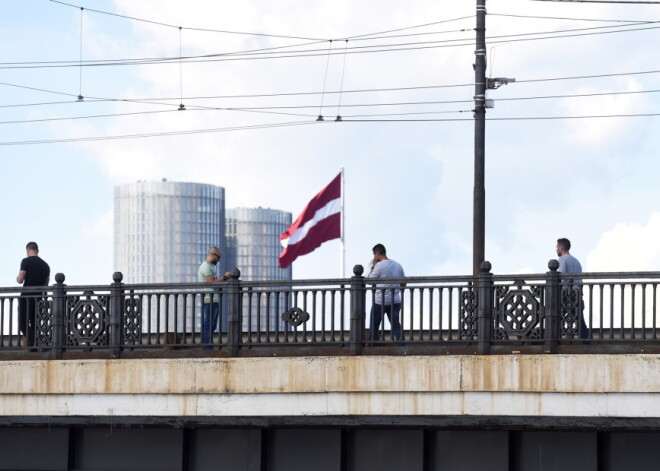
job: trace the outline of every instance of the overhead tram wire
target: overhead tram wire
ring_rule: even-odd
[[[10,66],[17,66],[17,68],[32,66],[36,69],[39,65],[44,67],[53,66],[76,66],[82,62],[83,65],[113,65],[117,63],[129,63],[133,62],[136,66],[145,63],[170,62],[178,60],[178,56],[170,57],[123,58],[119,59],[91,60],[87,61],[74,61],[70,60],[60,61],[36,61],[14,62],[0,62],[0,68],[13,68]],[[310,46],[328,42],[327,38],[326,40],[317,40],[308,42],[289,45],[277,46],[239,51],[189,56],[185,59],[191,59],[213,57],[224,55],[230,56],[237,55],[261,53],[261,54],[296,47]],[[386,39],[400,37],[408,37],[424,35],[444,34],[469,31],[469,29],[462,29],[460,30],[440,31],[420,33],[413,33],[405,35],[400,35],[386,36],[371,38],[359,38],[351,41],[358,41],[380,39]],[[320,51],[318,49],[311,51]]]
[[[387,88],[361,89],[337,91],[326,91],[325,94],[356,93],[377,93],[467,87],[472,87],[472,83],[437,85]],[[641,71],[585,75],[527,79],[519,79],[515,83],[554,81],[603,78],[655,74],[659,74],[660,70]],[[318,95],[323,92],[283,92],[279,93],[267,93],[253,94],[196,96],[184,97],[187,101],[206,99],[268,98],[273,97],[308,96]],[[178,100],[178,97],[164,97],[152,98],[144,97],[131,99],[127,98],[115,98],[87,97],[87,102],[97,103],[102,102],[119,102],[145,104],[156,104],[160,106],[166,106],[177,107],[176,103],[162,103],[167,100]],[[529,97],[498,98],[498,100],[503,101],[537,99],[581,97],[641,93],[654,93],[658,90],[649,90],[647,91],[634,91],[568,95],[556,95]],[[4,82],[0,82],[0,85],[14,87],[67,96],[75,98],[75,94]],[[76,103],[73,101],[59,101],[55,102],[45,102],[18,104],[0,105],[0,108],[58,105]],[[452,103],[471,102],[471,100],[451,100],[447,101],[439,101],[430,103]],[[410,104],[422,104],[425,102],[410,102]]]
[[[0,121],[0,125],[33,123],[58,121],[90,119],[103,118],[110,118],[128,116],[151,114],[170,113],[176,112],[178,110],[149,110],[151,111],[146,111],[123,113],[115,113],[94,115],[59,117],[47,118],[39,118],[24,120]]]
[[[545,82],[549,81],[572,80],[584,79],[603,78],[638,75],[655,74],[660,73],[660,70],[651,70],[649,71],[628,72],[622,73],[618,73],[596,74],[589,75],[569,76],[549,78],[527,79],[516,80],[515,84],[520,83]]]
[[[434,26],[440,24],[448,23],[468,19],[473,19],[476,15],[468,15],[470,16],[465,16],[446,20],[442,20],[413,26],[394,29],[365,34],[349,36],[343,39],[353,40],[357,40],[370,37],[371,36],[379,35],[396,32],[404,31],[412,29],[416,29],[429,26]]]
[[[288,92],[286,93],[271,93],[234,95],[202,96],[183,97],[187,100],[214,99],[255,98],[298,96],[312,96],[321,94],[323,92]],[[176,103],[162,103],[162,101],[179,99],[175,97],[147,98],[108,98],[88,96],[85,101],[89,103],[112,102],[134,103],[143,104],[156,104],[162,106],[167,106],[176,107]],[[405,91],[431,89],[437,89],[459,87],[468,87],[472,84],[466,84],[438,85],[388,88],[344,90],[340,93],[369,93],[373,92],[378,93],[392,91]],[[59,101],[55,102],[44,102],[21,104],[0,105],[0,108],[27,107],[32,106],[58,105],[75,103],[75,101]],[[58,94],[75,98],[75,94],[61,92],[9,83],[0,82],[0,85],[29,89],[49,93]],[[325,94],[339,94],[339,91],[326,91]]]
[[[469,38],[389,44],[382,45],[356,46],[351,47],[346,51],[337,51],[328,53],[326,49],[307,49],[285,53],[258,52],[254,53],[220,53],[197,56],[189,56],[181,58],[187,63],[198,63],[253,60],[266,60],[313,57],[329,55],[399,52],[455,47],[463,47],[474,46],[474,40]],[[555,31],[525,33],[491,36],[487,38],[490,44],[558,39],[609,34],[626,33],[660,29],[659,21],[651,21],[644,23],[656,26],[639,27],[627,29],[620,29],[626,27],[638,26],[640,23],[612,26],[606,26]],[[105,61],[92,61],[81,64],[84,67],[133,66],[166,64],[179,60],[179,56],[153,59],[136,59]],[[78,67],[78,64],[70,61],[66,63],[50,63],[35,65],[16,63],[9,65],[0,65],[0,69],[26,69]],[[605,28],[619,28],[612,31],[593,31]],[[543,34],[552,36],[529,37]],[[590,31],[582,33],[578,31]]]
[[[315,121],[306,121],[274,123],[254,125],[238,126],[223,128],[216,128],[178,131],[160,132],[136,134],[131,134],[108,136],[95,136],[75,138],[50,139],[44,140],[20,141],[0,141],[0,146],[32,145],[41,144],[70,143],[130,139],[188,135],[208,133],[213,133],[239,131],[255,130],[286,127],[290,127],[317,124]]]
[[[119,63],[135,61],[135,65],[141,65],[143,61],[166,62],[178,61],[178,57],[163,57],[131,58],[96,60],[82,61],[83,65],[101,65],[103,64],[112,65]],[[74,66],[78,64],[78,61],[65,60],[67,61],[39,61],[17,62],[0,62],[0,68],[13,68],[9,66],[34,66],[33,68],[59,65],[64,66]],[[237,51],[221,53],[231,55],[273,51],[295,47],[300,47],[319,44],[327,42],[327,40],[318,40],[314,41],[284,46],[276,46],[265,48],[252,49],[243,51]],[[217,56],[217,54],[189,56],[193,58],[199,57],[200,58]]]
[[[171,61],[178,60],[178,57],[152,57],[148,58],[130,58],[87,61],[39,61],[17,62],[0,62],[0,67],[5,68],[9,66],[43,66],[62,65],[77,66],[82,62],[84,66],[88,63],[98,65],[105,63],[111,64],[118,62],[122,63],[135,61],[139,64],[143,61]],[[404,28],[375,33],[347,37],[346,39],[357,41],[402,37],[436,34],[442,34],[469,31],[472,29],[467,29],[418,33],[377,37],[369,37],[378,34],[384,34],[388,32],[404,30],[475,17],[473,16],[463,17]],[[560,17],[510,14],[489,12],[489,16],[496,16],[526,18],[603,22],[631,23],[629,25],[656,23],[658,21],[636,20],[596,19],[582,18]],[[297,44],[230,52],[221,54],[231,55],[256,53],[324,43],[329,39],[319,39],[308,42]],[[214,56],[218,54],[192,56],[188,58],[201,58]],[[98,11],[91,9],[87,9],[91,11]],[[101,13],[111,14],[106,12]]]
[[[278,112],[272,110],[316,109],[319,105],[308,105],[271,106],[253,107],[219,107],[199,105],[189,105],[188,109],[192,111],[229,111],[267,113],[311,118],[315,118],[316,114],[310,114]],[[172,113],[178,110],[172,109],[170,110],[158,110],[78,116],[58,117],[8,121],[0,121],[0,125],[7,124],[20,124],[85,119],[108,118],[148,114]],[[660,88],[651,90],[593,93],[537,96],[498,98],[497,101],[526,101],[537,100],[583,98],[637,94],[660,93]],[[407,106],[428,106],[467,103],[473,103],[473,100],[450,100],[407,102],[394,102],[346,104],[342,104],[342,108],[365,108]],[[396,113],[381,114],[377,116],[419,114],[434,114],[456,112],[463,111],[426,111],[422,112]],[[344,117],[376,116],[376,114],[369,115],[347,115]],[[57,102],[56,104],[67,104],[72,102]],[[172,103],[172,107],[177,106]]]
[[[96,136],[73,138],[21,141],[0,141],[0,146],[8,146],[69,143],[116,140],[188,135],[207,133],[227,132],[276,128],[319,124],[317,121],[305,121],[276,123],[218,128],[150,133],[105,136]],[[489,121],[517,121],[587,119],[615,119],[624,118],[657,117],[660,113],[641,113],[636,114],[596,115],[568,116],[532,117],[514,117],[488,118]],[[341,122],[354,123],[388,123],[453,122],[474,122],[473,118],[431,118],[427,119],[347,119]]]
[[[474,111],[471,109],[467,110],[459,110],[437,111],[415,112],[393,113],[381,113],[361,115],[346,115],[341,118],[353,118],[376,117],[399,116],[421,115],[444,114],[472,113]]]
[[[601,22],[624,23],[645,23],[649,20],[634,20],[612,19],[603,19],[585,18],[563,17],[532,15],[509,14],[505,13],[500,13],[489,11],[487,16],[496,16],[517,18],[530,19],[541,19],[560,20],[571,21],[594,22]]]
[[[533,1],[560,2],[567,3],[592,3],[615,4],[660,4],[660,1],[627,0],[623,1],[621,0],[530,0]]]
[[[151,24],[171,28],[181,28],[192,31],[228,34],[257,36],[284,39],[294,39],[316,41],[320,41],[324,42],[329,40],[339,38],[313,38],[290,35],[236,31],[207,28],[193,27],[187,27],[125,15],[95,9],[85,8],[92,12]],[[365,38],[376,35],[402,31],[449,23],[466,19],[474,18],[474,15],[467,16],[432,22],[422,24],[363,34],[344,37],[343,39],[356,40],[360,38]],[[82,8],[82,7],[58,0],[49,0],[51,2],[74,8]]]
[[[488,121],[523,121],[527,120],[531,121],[544,120],[560,120],[583,119],[607,119],[653,117],[660,116],[660,113],[639,113],[636,114],[593,115],[565,116],[549,116],[511,117],[487,118]],[[434,119],[430,118],[428,119],[394,119],[390,120],[362,119],[346,119],[345,122],[351,122],[355,123],[362,122],[386,123],[390,122],[394,123],[417,122],[474,122],[474,118],[442,118]]]
[[[225,30],[207,28],[189,27],[184,27],[157,21],[140,18],[89,8],[86,7],[86,10],[96,13],[105,15],[127,19],[134,21],[147,23],[159,26],[178,29],[181,28],[192,31],[220,33],[227,34],[242,35],[266,37],[286,39],[311,40],[328,40],[325,38],[313,38],[289,35],[272,34]],[[58,0],[48,0],[51,2],[74,8],[82,8],[82,7]]]

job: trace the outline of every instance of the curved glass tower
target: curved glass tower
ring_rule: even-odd
[[[292,213],[277,210],[261,208],[236,208],[227,210],[226,226],[227,258],[227,265],[230,269],[236,266],[241,270],[241,280],[248,281],[287,281],[292,279],[292,268],[281,269],[278,265],[278,257],[282,249],[279,239],[280,234],[286,230],[292,222]],[[277,325],[282,326],[281,315],[273,302],[269,303],[267,299],[263,298],[259,301],[243,301],[243,328],[255,330],[271,330]]]
[[[225,248],[225,199],[224,188],[207,184],[163,181],[159,182],[140,181],[116,186],[114,198],[114,252],[115,270],[123,273],[125,283],[162,283],[197,282],[198,267],[205,258],[209,247],[213,245]],[[224,256],[218,271],[224,273]]]
[[[282,249],[278,237],[292,224],[292,214],[284,211],[260,208],[236,208],[227,210],[226,223],[226,236],[228,256],[227,262],[230,269],[237,265],[241,271],[241,280],[248,281],[281,280],[291,280],[292,274],[291,267],[283,269],[278,266],[278,257]]]

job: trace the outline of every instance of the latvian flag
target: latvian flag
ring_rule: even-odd
[[[307,254],[319,247],[324,242],[341,237],[341,172],[322,190],[310,201],[299,216],[287,230],[280,235],[280,240],[284,248],[279,257],[279,267],[284,268],[289,267],[297,257]]]

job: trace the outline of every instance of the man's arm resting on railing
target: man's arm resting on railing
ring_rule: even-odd
[[[231,278],[231,272],[225,272],[225,274],[220,278],[216,278],[212,275],[207,276],[203,279],[207,282],[222,282],[226,281]]]

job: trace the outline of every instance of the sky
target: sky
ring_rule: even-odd
[[[53,273],[64,273],[68,284],[111,283],[113,271],[113,186],[139,180],[193,181],[225,187],[227,207],[268,207],[292,212],[294,220],[310,198],[345,168],[345,276],[351,276],[353,265],[368,263],[373,245],[382,242],[410,276],[466,275],[472,272],[472,206],[474,164],[473,71],[476,2],[443,0],[284,0],[280,1],[158,0],[71,0],[67,3],[42,0],[5,2],[0,20],[0,215],[0,286],[13,286],[27,241],[36,240]],[[516,79],[487,94],[495,106],[486,113],[486,256],[496,274],[545,273],[558,237],[569,237],[585,271],[651,271],[660,267],[660,159],[656,158],[660,142],[660,60],[656,51],[660,36],[660,5],[549,2],[528,0],[488,0],[486,21],[488,76]],[[340,243],[336,239],[293,263],[293,278],[333,278],[339,276]]]

